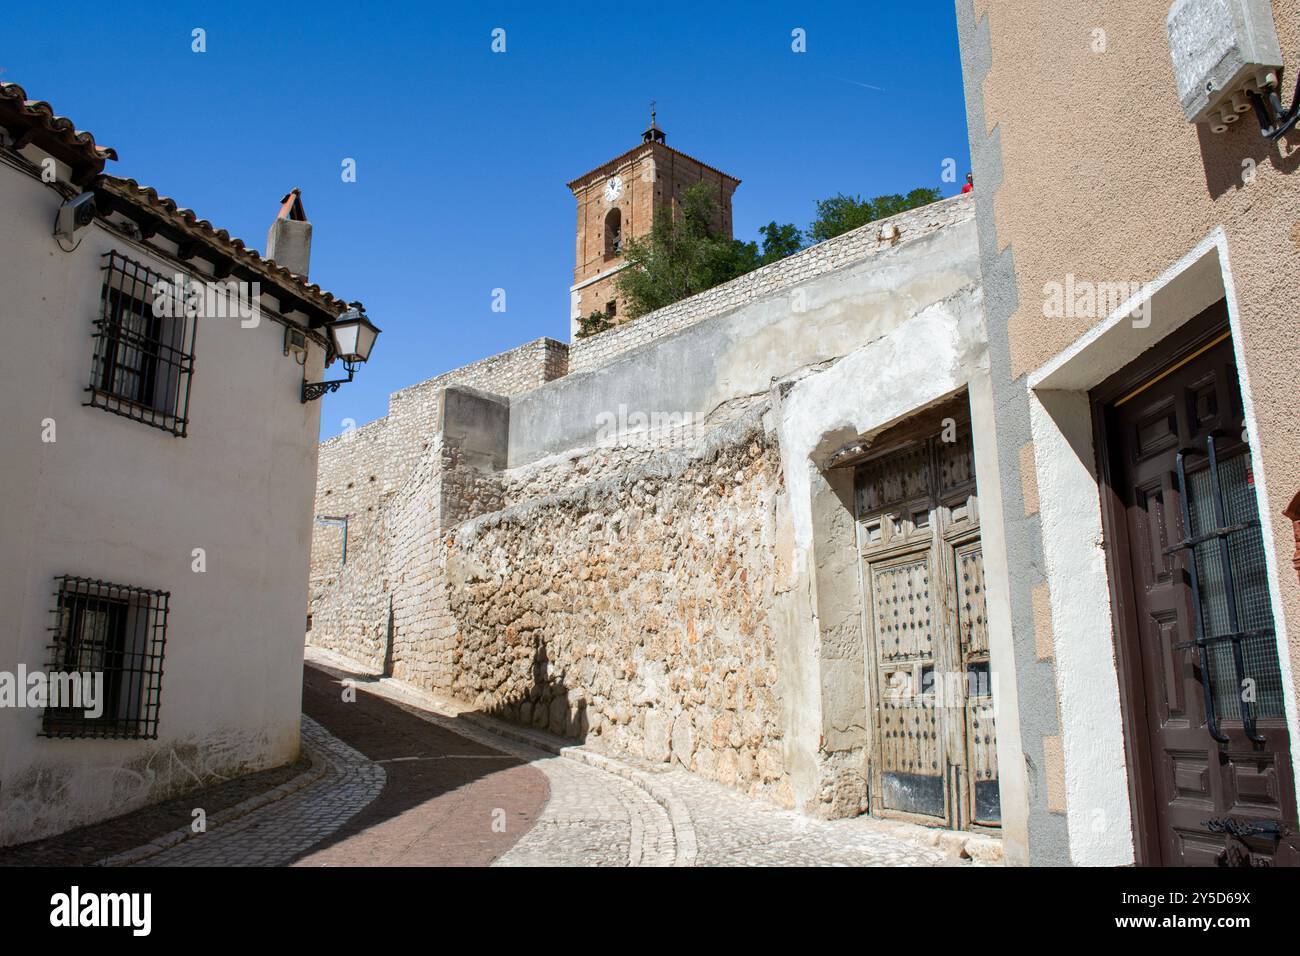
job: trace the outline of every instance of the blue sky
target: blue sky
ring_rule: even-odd
[[[931,185],[954,194],[970,167],[953,1],[798,3],[438,4],[318,3],[101,4],[69,11],[54,24],[40,3],[11,7],[0,43],[0,79],[19,83],[121,154],[107,170],[152,186],[260,250],[282,194],[299,185],[315,235],[310,278],[341,297],[361,300],[384,335],[355,382],[323,400],[322,438],[386,414],[389,392],[544,335],[568,341],[568,290],[573,273],[575,204],[564,183],[636,144],[653,97],[670,145],[743,180],[733,200],[736,236],[751,240],[769,220],[807,225],[817,200],[842,192],[871,196]],[[357,182],[345,183],[339,175],[344,158],[356,159]],[[206,30],[207,52],[191,52],[191,30]],[[956,160],[958,183],[940,181],[946,158]],[[491,311],[494,288],[506,289],[507,312]],[[506,30],[506,53],[491,52],[491,32]],[[806,30],[806,53],[791,51],[793,29]]]

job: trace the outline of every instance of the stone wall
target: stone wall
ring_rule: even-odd
[[[587,745],[661,762],[674,761],[707,777],[789,806],[794,803],[782,751],[781,684],[771,614],[783,575],[775,546],[782,478],[775,437],[764,430],[761,406],[685,448],[643,451],[643,462],[611,477],[467,521],[446,537],[446,603],[456,632],[450,693],[504,718],[585,740]]]
[[[445,376],[395,395],[389,419],[354,434],[357,454],[323,453],[320,504],[345,494],[374,511],[349,548],[349,563],[318,582],[310,641],[425,689],[459,698],[500,716],[585,741],[590,746],[683,767],[780,803],[827,816],[848,816],[866,809],[866,722],[862,665],[834,652],[861,618],[849,494],[817,477],[827,455],[856,436],[961,387],[979,358],[982,327],[975,236],[969,201],[960,200],[898,216],[899,240],[880,240],[880,223],[823,245],[788,270],[735,280],[714,293],[742,307],[687,314],[674,335],[659,312],[660,340],[627,346],[602,365],[512,394],[481,378],[462,385]],[[798,398],[822,378],[836,381],[813,401]],[[707,310],[716,298],[696,297],[689,307]]]
[[[973,218],[973,198],[968,195],[955,197],[868,224],[724,284],[594,336],[572,341],[569,354],[569,372],[578,372],[598,367],[627,351],[708,318],[789,289],[805,281],[871,257],[880,252],[933,233],[955,223]]]
[[[642,466],[657,454],[690,445],[710,432],[739,418],[766,401],[766,393],[734,400],[718,407],[712,414],[697,419],[674,415],[665,426],[619,429],[617,412],[609,412],[609,419],[615,422],[605,440],[593,446],[580,446],[505,471],[499,476],[502,499],[506,504],[516,505],[569,490],[594,481],[615,477],[633,468]]]
[[[370,537],[381,499],[399,490],[430,448],[438,422],[442,392],[450,385],[467,385],[506,396],[526,391],[566,374],[568,346],[546,337],[400,390],[390,395],[388,416],[320,443],[315,510],[316,516],[349,516],[348,528],[349,552]],[[312,537],[311,593],[313,602],[320,589],[336,582],[342,559],[342,526],[317,522]]]
[[[776,548],[783,482],[776,436],[765,427],[765,401],[705,434],[579,451],[558,461],[493,474],[444,426],[398,492],[385,498],[371,531],[316,601],[312,642],[418,686],[472,702],[487,712],[578,739],[593,747],[680,765],[789,807],[794,801],[783,753],[782,690],[771,614],[790,571]]]

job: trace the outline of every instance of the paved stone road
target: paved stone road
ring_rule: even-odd
[[[680,769],[654,772],[652,777],[683,803],[691,818],[698,846],[695,865],[714,866],[929,866],[954,864],[943,850],[898,838],[892,826],[873,820],[819,820],[760,801]]]
[[[302,717],[302,743],[311,749],[314,758],[326,762],[328,769],[322,778],[280,801],[142,861],[142,866],[185,866],[284,865],[336,831],[377,797],[385,785],[385,769],[338,739],[309,717]]]
[[[394,681],[351,674],[357,701],[343,704],[340,681],[348,676],[318,657],[305,675],[304,743],[327,767],[317,780],[281,800],[145,860],[144,865],[469,865],[538,866],[814,865],[875,866],[952,864],[951,856],[903,827],[871,820],[818,821],[752,799],[683,771],[617,762],[575,747],[552,753],[553,744],[534,733],[470,718],[455,705],[426,696]]]
[[[494,861],[498,866],[639,866],[672,865],[676,858],[673,828],[668,813],[645,790],[617,776],[575,760],[562,758],[522,741],[502,737],[458,716],[455,709],[393,681],[379,681],[357,684],[359,693],[373,694],[439,728],[450,729],[467,741],[487,746],[527,764],[529,768],[545,776],[550,798],[517,844]]]
[[[547,774],[552,796],[539,820],[514,848],[497,861],[498,866],[670,866],[676,862],[676,844],[671,822],[665,810],[640,788],[599,769],[539,752],[534,765]]]
[[[507,850],[531,827],[548,799],[547,777],[511,754],[424,719],[418,711],[400,707],[360,685],[355,687],[355,701],[345,702],[345,686],[339,675],[308,666],[304,676],[304,710],[328,726],[333,733],[384,768],[387,780],[379,796],[344,824],[340,830],[295,863],[307,866],[371,865],[487,865]]]

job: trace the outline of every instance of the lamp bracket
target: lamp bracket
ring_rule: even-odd
[[[303,379],[301,393],[301,403],[305,404],[319,399],[328,393],[337,391],[341,385],[352,382],[356,366],[348,364],[348,378],[310,383]]]

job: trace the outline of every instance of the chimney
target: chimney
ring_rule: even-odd
[[[281,207],[268,233],[266,257],[298,276],[307,278],[310,260],[312,227],[305,214],[298,187],[281,199]]]

